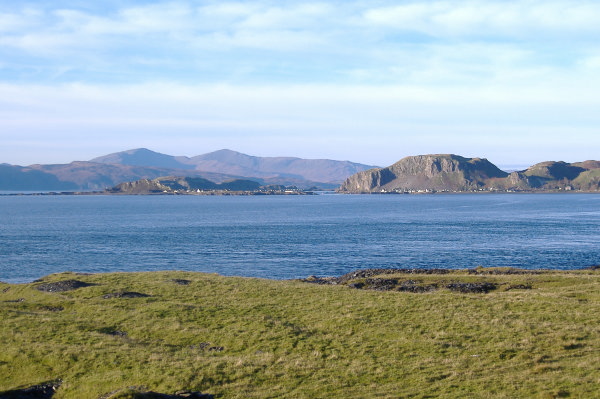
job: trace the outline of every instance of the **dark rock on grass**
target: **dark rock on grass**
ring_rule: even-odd
[[[214,347],[210,347],[209,346],[208,351],[215,352],[222,352],[224,349],[224,347],[218,346],[212,346]]]
[[[420,282],[412,280],[408,280],[401,283],[397,290],[403,292],[420,293],[424,293],[433,291],[438,289],[438,284],[430,284],[424,285],[420,284]]]
[[[45,311],[54,312],[60,312],[64,310],[64,307],[60,306],[41,306],[40,309]]]
[[[300,281],[316,284],[325,285],[329,284],[333,285],[338,284],[338,278],[336,277],[324,277],[310,276],[305,279],[301,279]]]
[[[110,293],[103,296],[104,299],[119,298],[139,298],[150,297],[150,295],[137,292],[122,291],[120,292]]]
[[[0,392],[0,399],[50,399],[55,395],[56,391],[60,386],[62,381],[58,380],[46,382],[26,388]]]
[[[356,283],[352,283],[348,284],[348,287],[357,289],[361,289],[365,287],[365,283],[361,282],[354,282]]]
[[[73,290],[84,287],[96,285],[94,284],[85,282],[72,279],[74,280],[65,280],[56,282],[46,283],[41,284],[34,287],[38,290],[46,292],[63,292]]]
[[[532,285],[528,284],[517,284],[515,285],[511,285],[506,288],[506,290],[521,289],[527,290],[532,289]]]
[[[330,284],[332,285],[348,283],[353,280],[369,278],[380,275],[399,274],[430,274],[428,275],[437,274],[448,274],[453,270],[447,269],[408,269],[394,268],[390,269],[376,268],[368,269],[357,270],[343,275],[339,277],[322,277],[310,276],[299,281],[317,284]]]
[[[364,269],[351,272],[341,276],[337,278],[339,284],[341,283],[361,278],[369,278],[374,276],[390,274],[416,274],[414,275],[423,274],[431,275],[434,274],[440,274],[444,275],[453,271],[449,269],[402,269],[398,268],[388,269],[374,268],[376,269]]]
[[[201,344],[195,345],[190,346],[190,349],[198,349],[203,351],[218,352],[222,352],[225,348],[221,346],[211,346],[211,342],[202,342]]]
[[[593,271],[600,270],[600,265],[593,265],[595,266],[590,266],[583,269],[584,270],[589,270]]]
[[[473,269],[469,269],[468,272],[469,274],[482,275],[538,275],[546,272],[543,270],[537,270],[521,269],[512,267],[496,268],[488,268],[478,267]]]
[[[98,332],[109,335],[123,337],[127,336],[127,332],[115,329],[114,327],[106,327],[98,329]]]
[[[169,281],[179,285],[188,285],[192,282],[191,280],[181,279],[172,279]]]
[[[193,399],[214,399],[214,395],[206,394],[196,391],[191,391],[185,390],[179,391],[174,394],[168,394],[149,391],[144,391],[133,388],[130,388],[121,390],[104,395],[97,399],[119,399],[123,398],[132,399],[180,399],[184,398]]]
[[[445,286],[452,291],[463,293],[488,293],[488,292],[496,289],[497,285],[492,283],[486,282],[481,283],[451,283]]]
[[[387,291],[394,290],[398,283],[398,279],[370,278],[365,280],[366,288],[373,290],[380,291]]]
[[[401,281],[397,279],[369,278],[363,281],[353,282],[348,284],[348,287],[359,289],[366,289],[380,291],[396,291],[416,293],[423,293],[432,291],[438,288],[437,284],[421,285],[419,281],[409,280]]]
[[[19,299],[11,300],[6,300],[2,302],[11,303],[20,303],[25,301],[25,298],[17,298]]]

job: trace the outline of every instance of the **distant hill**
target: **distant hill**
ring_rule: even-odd
[[[151,179],[167,175],[186,175],[194,177],[202,177],[216,181],[234,180],[235,176],[190,170],[172,169],[167,168],[98,163],[77,161],[68,164],[32,165],[26,167],[6,165],[0,169],[0,190],[27,190],[31,191],[40,190],[68,191],[73,190],[101,190],[123,182],[147,178]]]
[[[257,157],[226,149],[192,157],[178,156],[173,156],[157,153],[143,148],[111,154],[93,159],[90,162],[114,164],[177,168],[183,170],[192,170],[238,176],[242,177],[267,179],[274,184],[299,184],[304,186],[322,183],[326,183],[336,186],[354,173],[372,168],[374,166],[350,162],[322,159],[306,159],[291,157]]]
[[[485,159],[473,158],[465,158],[457,155],[445,154],[443,155],[424,155],[407,157],[388,167],[375,169],[358,173],[347,179],[339,190],[345,192],[381,192],[431,190],[442,191],[465,191],[475,189],[483,185],[488,178],[502,178],[507,177],[508,173],[504,172]]]
[[[190,158],[184,157],[176,157],[155,152],[144,148],[134,149],[98,157],[90,160],[90,162],[106,164],[115,164],[135,166],[140,166],[187,170],[194,170],[195,166],[187,162]]]
[[[358,173],[348,178],[337,191],[351,193],[414,192],[432,191],[453,192],[478,191],[529,191],[552,190],[586,190],[595,191],[600,190],[600,161],[588,161],[572,164],[550,161],[537,164],[523,171],[514,172],[509,174],[501,170],[486,159],[476,158],[467,158],[451,154],[438,154],[436,155],[423,155],[407,157],[386,168],[376,168]]]
[[[8,190],[21,191],[38,190],[43,191],[52,190],[56,190],[60,191],[77,189],[78,185],[74,182],[62,181],[55,175],[42,170],[6,164],[0,164],[0,190]]]
[[[359,171],[373,167],[352,162],[317,159],[313,160],[288,157],[256,157],[229,150],[222,150],[193,157],[167,155],[141,148],[110,154],[95,158],[90,161],[80,161],[64,164],[17,166],[5,164],[0,166],[0,190],[29,191],[44,191],[101,190],[126,182],[144,179],[155,179],[162,176],[181,176],[203,178],[218,183],[239,179],[251,179],[262,185],[275,185],[296,186],[302,188],[318,187],[324,189],[334,189],[347,177]]]

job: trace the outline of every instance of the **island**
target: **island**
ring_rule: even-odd
[[[356,173],[344,181],[337,191],[341,193],[394,193],[479,192],[600,192],[600,161],[590,161],[571,163],[550,161],[536,164],[523,171],[504,172],[485,158],[468,158],[452,154],[433,154],[406,157],[390,166],[383,168],[376,168]]]

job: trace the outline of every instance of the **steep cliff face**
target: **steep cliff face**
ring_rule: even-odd
[[[440,191],[463,191],[476,189],[485,185],[488,179],[497,178],[504,178],[509,175],[485,159],[475,158],[467,158],[450,154],[441,155],[424,155],[407,157],[386,168],[373,169],[355,174],[346,180],[339,189],[340,192],[361,193],[377,192],[433,190]]]

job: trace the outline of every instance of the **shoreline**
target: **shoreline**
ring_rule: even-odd
[[[517,267],[510,267],[496,266],[453,269],[449,268],[374,268],[356,269],[338,276],[322,275],[318,276],[314,275],[292,278],[276,278],[234,275],[226,275],[214,272],[170,269],[158,270],[113,271],[93,272],[62,271],[41,276],[32,280],[13,282],[0,279],[0,284],[20,285],[31,284],[59,275],[70,274],[77,276],[99,276],[111,274],[149,274],[172,273],[186,273],[204,275],[214,275],[225,278],[231,278],[254,279],[270,281],[298,281],[323,285],[336,285],[354,278],[367,278],[375,276],[400,274],[409,275],[430,275],[439,276],[466,273],[470,275],[521,275],[562,274],[592,272],[600,271],[600,264],[567,269],[559,269],[545,268],[529,269]]]
[[[345,192],[333,190],[314,190],[306,191],[302,190],[281,192],[257,191],[227,191],[223,190],[192,192],[161,192],[139,193],[125,193],[105,191],[57,191],[21,192],[9,190],[0,191],[0,196],[295,196],[331,194],[342,195],[355,195],[359,196],[366,195],[454,195],[477,194],[587,194],[600,194],[600,191],[588,190],[559,190],[523,190],[519,191],[511,190],[446,191],[427,191],[405,192]]]

